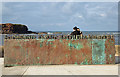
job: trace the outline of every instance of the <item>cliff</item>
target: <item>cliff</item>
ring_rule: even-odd
[[[19,24],[15,24],[8,23],[4,24],[0,24],[0,27],[2,27],[2,30],[0,32],[3,34],[26,34],[35,33],[36,35],[36,32],[28,31],[28,27],[25,25]]]

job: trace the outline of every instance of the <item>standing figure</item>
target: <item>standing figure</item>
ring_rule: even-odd
[[[81,33],[80,29],[75,26],[73,29],[73,32],[69,35],[81,35],[82,37],[82,31]]]
[[[82,37],[83,36],[82,33],[78,27],[77,29],[78,33],[81,33],[79,35]]]

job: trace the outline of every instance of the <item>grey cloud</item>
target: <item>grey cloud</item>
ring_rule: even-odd
[[[68,30],[72,30],[72,28],[74,25],[78,25],[83,30],[116,30],[117,28],[117,3],[112,3],[102,2],[104,3],[98,2],[78,2],[58,2],[38,2],[18,2],[9,2],[7,3],[3,3],[3,22],[6,22],[21,23],[29,25],[29,28],[33,30]],[[108,26],[110,26],[111,27],[107,29]],[[105,27],[105,29],[102,29],[102,27]],[[62,27],[60,26],[64,26],[64,28]],[[51,27],[52,25],[52,29]]]

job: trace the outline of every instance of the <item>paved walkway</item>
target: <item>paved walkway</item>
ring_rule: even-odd
[[[7,67],[3,67],[2,74],[5,75],[118,75],[118,64],[114,64],[116,65],[50,65],[34,66],[21,66]],[[0,59],[0,60],[3,64],[3,59]]]
[[[82,65],[84,66],[78,65],[46,65],[42,66],[19,66],[15,67],[3,68],[3,75],[118,75],[118,65]]]

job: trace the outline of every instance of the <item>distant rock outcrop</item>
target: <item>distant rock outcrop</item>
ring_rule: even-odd
[[[7,23],[5,24],[0,24],[1,29],[2,28],[0,32],[3,34],[32,34],[30,33],[38,34],[36,32],[28,31],[28,27],[25,25],[19,24],[15,24]]]
[[[37,33],[40,34],[47,34],[47,32],[39,32],[41,33]]]

